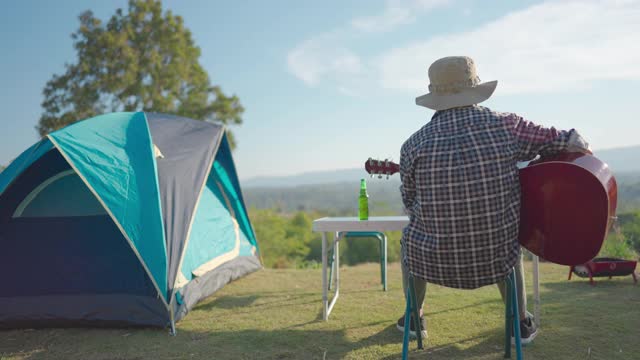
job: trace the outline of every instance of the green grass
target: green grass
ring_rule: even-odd
[[[165,329],[55,329],[0,331],[0,359],[9,359],[343,359],[395,359],[400,357],[402,338],[394,323],[404,310],[398,263],[389,265],[389,292],[380,291],[378,264],[368,264],[341,269],[341,296],[328,322],[321,321],[321,270],[263,270],[228,285],[215,295],[202,302],[179,324],[177,337],[170,337]],[[568,267],[541,263],[542,326],[541,332],[535,342],[524,350],[525,359],[640,359],[640,286],[634,286],[630,276],[611,279],[599,278],[595,287],[579,277],[567,282]],[[456,290],[429,285],[426,311],[429,335],[425,351],[417,351],[415,341],[411,343],[410,359],[501,359],[503,350],[503,307],[496,286],[491,286],[471,291]]]

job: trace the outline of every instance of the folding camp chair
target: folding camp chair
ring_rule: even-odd
[[[513,327],[517,360],[522,360],[522,350],[520,328],[519,323],[520,323],[518,306],[517,285],[515,275],[515,269],[512,269],[506,280],[506,288],[507,292],[505,308],[505,358],[511,358],[511,328]],[[423,349],[423,344],[421,324],[419,317],[419,312],[415,290],[414,279],[413,274],[409,274],[409,278],[406,297],[406,307],[404,323],[404,331],[402,357],[403,360],[408,359],[410,324],[411,319],[413,318],[416,333],[418,349]]]

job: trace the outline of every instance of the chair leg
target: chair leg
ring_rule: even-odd
[[[513,324],[515,340],[516,354],[517,360],[522,360],[522,349],[520,328],[519,307],[517,293],[517,284],[516,280],[515,269],[510,273],[511,290],[511,294],[512,302],[511,300],[513,315]]]
[[[410,328],[409,323],[411,320],[411,288],[410,290],[411,285],[411,281],[409,281],[409,286],[407,287],[406,300],[406,306],[404,322],[403,342],[402,359],[407,360],[408,359],[409,337]],[[411,280],[411,275],[410,278]]]
[[[511,282],[508,278],[505,281],[505,334],[505,351],[504,358],[509,359],[511,358],[511,337],[512,321],[511,290]]]
[[[513,328],[517,360],[522,360],[522,349],[520,329],[519,309],[517,293],[517,285],[515,275],[515,269],[513,269],[506,279],[506,287],[505,322],[505,351],[504,358],[511,358],[511,332]]]
[[[418,346],[418,349],[423,349],[422,332],[421,334],[422,329],[419,317],[419,310],[417,306],[417,300],[415,292],[414,278],[412,274],[409,275],[406,298],[406,307],[404,323],[403,348],[402,355],[402,359],[405,360],[408,358],[410,323],[412,316],[414,320],[414,327],[416,330],[416,334]]]
[[[422,331],[417,300],[415,289],[415,282],[414,284],[415,278],[411,274],[409,278],[411,300],[411,304],[413,312],[414,324],[414,328],[416,329],[416,333],[418,348],[422,350],[424,348],[423,346]]]

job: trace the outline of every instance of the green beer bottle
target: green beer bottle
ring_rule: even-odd
[[[365,179],[361,179],[359,199],[359,220],[367,220],[368,218],[369,210],[368,201],[368,197],[369,197],[367,192]]]

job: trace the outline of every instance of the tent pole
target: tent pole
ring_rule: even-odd
[[[176,328],[175,325],[175,319],[173,302],[172,300],[170,303],[170,326],[169,335],[172,336],[176,336],[177,334]]]
[[[175,327],[175,323],[172,319],[171,321],[169,335],[172,336],[176,336],[177,334],[177,332]]]

